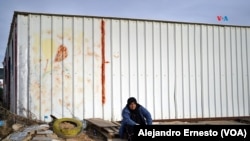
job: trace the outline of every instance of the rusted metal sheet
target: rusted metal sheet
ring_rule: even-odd
[[[12,86],[17,82],[17,99],[12,97],[11,103],[18,103],[11,109],[22,115],[27,116],[25,109],[35,114],[39,120],[52,114],[58,117],[101,118],[108,120],[121,120],[121,110],[125,106],[128,97],[133,96],[152,113],[153,119],[157,120],[198,118],[239,117],[250,116],[250,75],[250,27],[223,25],[216,25],[172,22],[100,17],[44,14],[28,13],[20,13],[15,14],[17,25],[17,61],[14,68],[10,71],[17,72],[16,78],[11,75],[10,79]],[[12,42],[9,41],[7,59],[12,57]],[[15,40],[13,32],[10,40]],[[11,89],[10,93],[14,95],[15,91]]]

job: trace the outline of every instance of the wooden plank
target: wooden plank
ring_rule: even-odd
[[[117,133],[119,133],[119,129],[118,129],[115,127],[109,127]]]
[[[86,119],[86,121],[91,123],[97,126],[102,127],[112,127],[119,126],[109,121],[104,120],[99,118],[92,118],[90,119]]]
[[[114,133],[115,131],[108,127],[104,127],[106,128],[102,128],[109,133]]]
[[[111,122],[118,126],[120,126],[122,125],[118,122],[114,121]]]

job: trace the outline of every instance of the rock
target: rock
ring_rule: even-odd
[[[13,123],[12,128],[14,131],[18,131],[21,130],[24,126],[21,124],[15,123],[17,124],[14,124]]]

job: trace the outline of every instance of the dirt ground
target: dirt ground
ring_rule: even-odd
[[[73,138],[65,139],[60,138],[52,131],[48,129],[42,130],[38,132],[47,132],[47,134],[41,135],[35,135],[31,141],[44,141],[40,139],[50,138],[54,140],[52,141],[104,141],[106,140],[104,136],[101,134],[97,132],[96,132],[90,128],[85,128],[87,129],[83,129],[77,136]],[[184,124],[189,125],[193,124],[210,125],[234,125],[249,124],[250,126],[250,118],[249,120],[241,121],[230,120],[218,121],[207,121],[187,122],[178,121],[166,122],[155,122],[152,124],[157,125],[173,125]],[[12,134],[18,132],[14,132],[11,126],[0,127],[0,138],[5,134],[12,132]],[[68,122],[62,122],[60,126],[65,129],[71,129],[75,127],[75,125]],[[120,138],[111,139],[114,141],[124,141],[126,140],[118,139]],[[10,139],[11,134],[5,138],[6,139],[2,141],[9,141],[8,138]],[[37,128],[39,127],[35,128],[33,129],[39,129]],[[18,131],[20,132],[24,131],[22,130],[23,131]]]

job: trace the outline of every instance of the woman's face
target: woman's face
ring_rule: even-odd
[[[136,104],[137,103],[133,102],[129,105],[129,107],[131,110],[135,110],[136,108]]]

